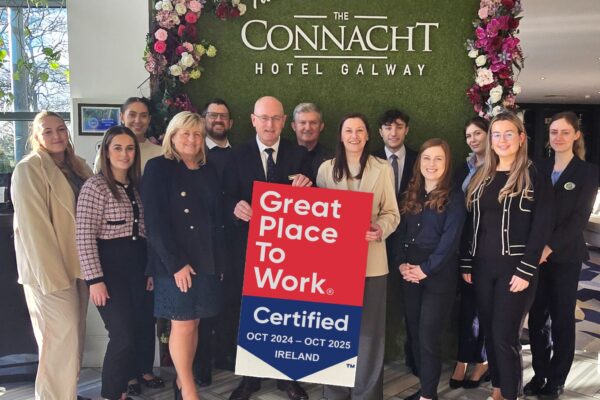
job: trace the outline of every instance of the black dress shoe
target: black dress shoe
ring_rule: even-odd
[[[484,381],[489,381],[490,379],[489,373],[487,371],[477,380],[472,380],[470,379],[463,381],[463,388],[468,389],[473,389],[479,387],[483,380]]]
[[[545,400],[551,400],[558,399],[560,396],[564,391],[564,385],[556,385],[549,383],[547,383],[539,392],[539,398]]]
[[[86,397],[78,395],[77,396],[77,400],[91,400],[91,398]]]
[[[287,395],[290,400],[308,400],[308,395],[304,389],[295,381],[291,381],[277,380],[277,386],[279,390],[285,391]]]
[[[450,378],[449,383],[449,387],[452,389],[457,389],[463,387],[464,380],[458,380]]]
[[[545,382],[545,378],[534,376],[523,388],[523,392],[525,396],[537,396],[540,392],[540,391],[544,386]]]
[[[138,380],[138,382],[137,383],[129,384],[127,386],[127,395],[132,395],[136,396],[140,395],[142,391],[141,389],[141,385]]]
[[[420,391],[418,391],[403,399],[406,400],[419,400],[420,398]]]
[[[252,394],[260,389],[260,380],[257,378],[250,378],[244,377],[238,386],[231,394],[229,397],[229,400],[248,400]],[[259,384],[254,384],[256,380]]]

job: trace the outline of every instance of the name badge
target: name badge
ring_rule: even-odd
[[[564,188],[569,191],[575,189],[576,186],[575,183],[571,182],[568,182],[564,184]]]

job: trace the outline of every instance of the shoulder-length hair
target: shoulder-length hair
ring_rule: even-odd
[[[197,127],[201,132],[203,142],[205,138],[205,128],[204,119],[199,114],[186,111],[182,111],[175,115],[169,123],[167,127],[164,139],[162,144],[164,157],[168,159],[175,159],[181,162],[181,156],[177,151],[172,141],[174,136],[180,129],[184,128]],[[198,165],[201,166],[206,164],[206,156],[204,143],[200,148]]]
[[[43,147],[38,137],[42,132],[43,128],[41,124],[45,118],[54,117],[60,119],[64,123],[64,119],[58,114],[51,111],[43,110],[37,114],[34,118],[28,139],[28,144],[31,150],[35,152],[43,151],[47,153],[47,149]],[[81,179],[85,180],[91,176],[90,170],[83,160],[79,159],[75,154],[72,139],[69,132],[67,147],[64,152],[64,160],[65,166]],[[61,170],[65,167],[57,164],[57,165]]]
[[[571,111],[564,111],[556,114],[552,116],[549,126],[554,122],[558,120],[563,119],[570,125],[574,128],[575,132],[580,132],[580,136],[573,144],[573,152],[576,156],[582,160],[585,160],[586,149],[583,134],[580,130],[580,124],[579,119],[575,113]]]
[[[413,174],[406,191],[400,209],[401,214],[409,213],[416,214],[420,212],[425,208],[429,208],[438,212],[443,212],[448,202],[452,185],[451,174],[451,153],[449,145],[445,140],[438,138],[432,138],[424,142],[419,151],[413,170]],[[421,193],[424,189],[425,181],[421,171],[421,158],[424,151],[432,147],[439,147],[443,149],[445,156],[445,169],[435,189],[430,192],[427,201],[423,204],[420,200]]]
[[[333,169],[333,176],[334,182],[338,183],[345,177],[351,177],[357,179],[361,179],[369,157],[368,144],[368,138],[370,135],[370,129],[366,116],[360,113],[349,113],[342,117],[338,129],[338,139],[336,147]],[[358,173],[356,176],[352,176],[348,165],[346,154],[346,150],[342,140],[342,130],[344,124],[348,119],[357,118],[361,120],[365,126],[367,133],[367,141],[360,157],[360,168]]]
[[[105,132],[100,149],[100,172],[103,176],[112,194],[119,200],[121,199],[110,163],[109,156],[109,148],[112,141],[116,136],[123,134],[128,136],[133,140],[135,148],[134,162],[128,169],[127,174],[130,184],[137,188],[138,186],[141,174],[141,157],[139,144],[134,133],[128,128],[124,126],[115,126],[110,128]]]
[[[499,158],[492,148],[492,133],[495,123],[499,121],[509,121],[516,127],[519,135],[525,135],[525,139],[517,152],[516,157],[510,168],[508,180],[504,186],[499,192],[497,201],[502,202],[507,196],[512,197],[520,195],[524,191],[524,195],[529,198],[527,190],[532,189],[532,183],[529,171],[529,167],[531,163],[528,157],[527,144],[527,136],[523,122],[514,113],[506,111],[499,114],[492,119],[488,132],[487,139],[487,144],[484,163],[475,174],[472,179],[467,188],[466,201],[467,199],[467,208],[471,208],[475,191],[489,179],[491,181],[495,176]]]

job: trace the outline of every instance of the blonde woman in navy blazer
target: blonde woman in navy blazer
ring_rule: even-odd
[[[583,231],[591,213],[598,186],[598,167],[584,161],[585,151],[583,136],[579,129],[579,120],[573,112],[564,112],[555,115],[551,121],[549,131],[549,142],[554,152],[554,156],[544,162],[540,168],[546,176],[550,177],[554,186],[555,210],[555,219],[551,237],[543,251],[539,271],[539,280],[535,300],[529,315],[529,327],[535,377],[524,387],[525,395],[538,395],[545,399],[555,399],[560,396],[572,363],[575,347],[575,316],[576,294],[582,263],[590,258],[583,236]]]

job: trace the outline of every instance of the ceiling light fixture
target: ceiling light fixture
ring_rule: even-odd
[[[542,76],[540,79],[543,80],[547,79],[546,78]]]
[[[591,98],[591,95],[587,94],[583,97],[585,97],[587,99]]]

